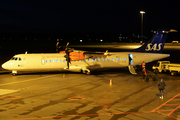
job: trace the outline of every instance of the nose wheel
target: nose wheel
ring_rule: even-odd
[[[15,76],[17,73],[17,71],[12,71],[12,76]]]
[[[16,76],[16,74],[12,73],[12,76]]]

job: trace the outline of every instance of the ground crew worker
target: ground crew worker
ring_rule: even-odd
[[[143,61],[142,66],[142,68],[145,68],[146,63]]]
[[[164,81],[163,80],[162,78],[161,80],[158,84],[159,94],[161,99],[162,98],[163,100],[163,94],[164,96],[163,90],[164,90],[166,85]]]
[[[146,70],[144,67],[142,71],[143,75],[143,78],[144,80],[147,75]]]

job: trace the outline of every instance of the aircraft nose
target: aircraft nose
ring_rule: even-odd
[[[5,63],[0,66],[5,69],[6,68],[6,64]]]
[[[0,66],[4,69],[8,69],[8,63],[7,62],[1,65],[3,66]]]

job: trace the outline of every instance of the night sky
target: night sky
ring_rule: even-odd
[[[154,30],[160,27],[165,27],[180,30],[180,20],[179,13],[180,11],[179,2],[174,0],[47,0],[0,0],[0,33],[19,33],[23,32],[30,33],[65,32],[140,32],[141,28],[141,17],[140,10],[145,10],[144,19],[144,32],[149,32],[153,29]]]

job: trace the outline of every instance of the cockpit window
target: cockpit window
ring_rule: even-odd
[[[11,60],[14,60],[15,58],[16,57],[12,57]]]
[[[11,60],[19,61],[23,60],[19,57],[15,57],[11,58]]]

